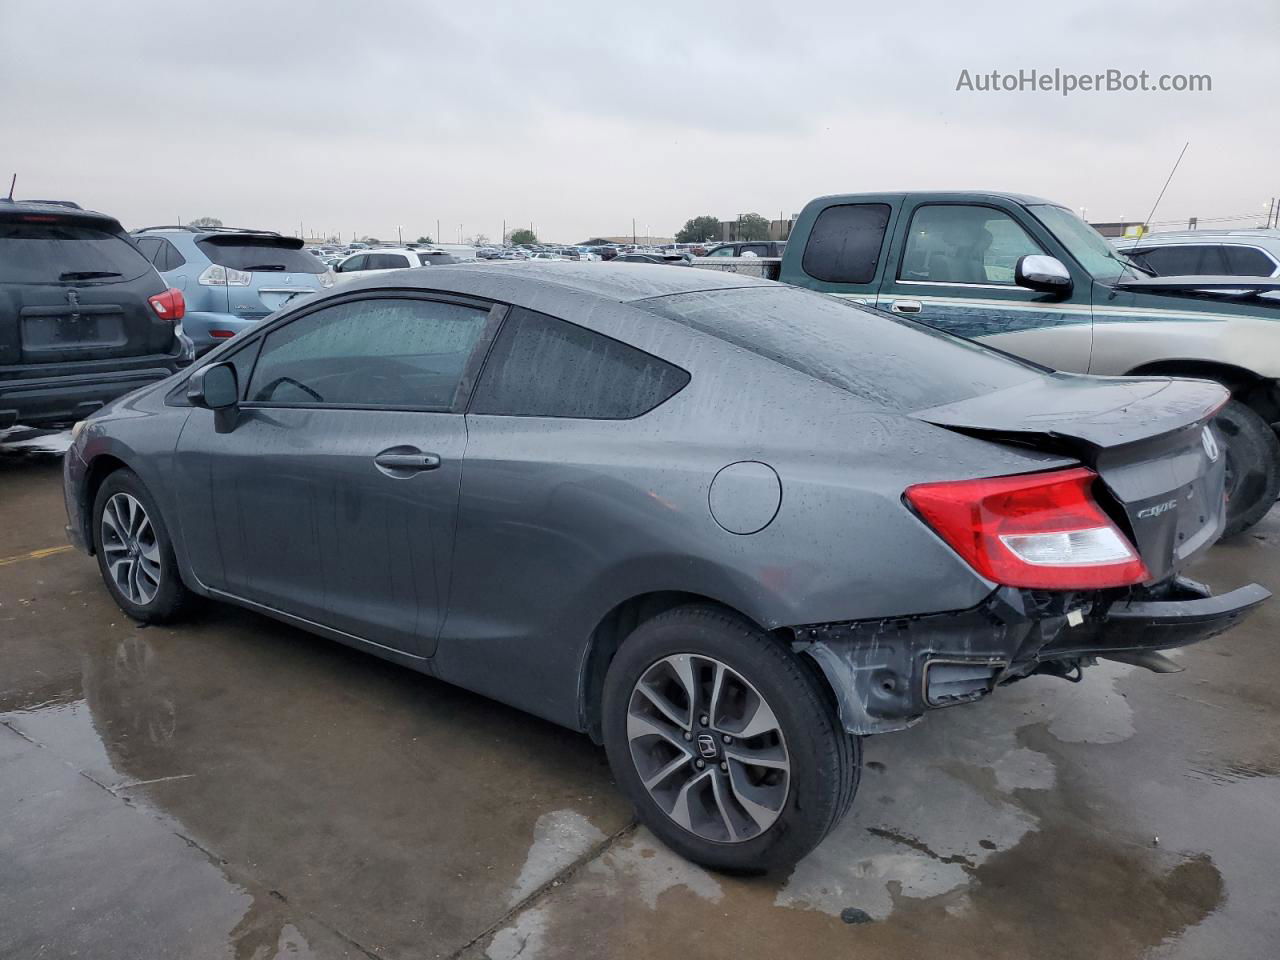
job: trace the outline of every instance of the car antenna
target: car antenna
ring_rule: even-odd
[[[1161,201],[1189,146],[1188,140],[1182,149],[1152,208],[1142,226],[1144,231],[1139,236],[1133,247],[1125,254],[1131,259],[1134,252],[1136,252],[1147,232],[1158,206]]]
[[[7,199],[11,202],[13,199],[14,191],[16,183],[16,171],[11,178],[11,183],[10,188]]]

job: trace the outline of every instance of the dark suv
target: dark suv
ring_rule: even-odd
[[[181,292],[169,288],[115,219],[68,202],[0,200],[0,429],[15,425],[50,426],[73,422],[121,395],[168,376],[192,360],[194,350],[178,324],[186,308]]]

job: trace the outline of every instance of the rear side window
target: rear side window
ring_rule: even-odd
[[[0,283],[53,283],[89,280],[107,283],[132,280],[153,271],[152,265],[131,242],[114,233],[85,225],[0,221]]]
[[[514,308],[506,320],[484,368],[470,410],[477,414],[613,420],[634,418],[648,412],[681,390],[690,380],[688,372],[636,348],[568,322],[521,308]]]
[[[370,254],[367,259],[365,269],[375,270],[408,268],[410,264],[407,257],[401,254]]]
[[[409,407],[447,410],[452,406],[471,354],[484,330],[489,310],[463,304],[404,298],[370,298],[338,304],[312,312],[266,335],[246,396],[252,402],[300,405]]]
[[[805,273],[821,281],[837,283],[868,283],[875,277],[890,212],[889,204],[846,204],[826,208],[816,218],[803,256],[802,267]]]
[[[1227,263],[1227,272],[1231,275],[1241,276],[1268,277],[1276,271],[1276,263],[1264,253],[1254,248],[1238,246],[1225,246],[1223,250]]]
[[[153,260],[158,269],[162,271],[170,271],[185,265],[186,261],[184,257],[172,243],[164,239],[160,239],[160,248]]]
[[[290,247],[286,241],[269,238],[253,238],[226,236],[197,240],[197,246],[213,263],[237,270],[251,272],[283,272],[321,274],[327,269],[324,264],[305,250]]]
[[[1138,251],[1140,262],[1161,276],[1221,275],[1228,273],[1221,247],[1202,245],[1179,245],[1147,250],[1139,246]]]

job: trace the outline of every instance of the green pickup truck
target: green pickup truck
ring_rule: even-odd
[[[1261,295],[1280,288],[1278,279],[1233,276],[1155,277],[1129,260],[1067,207],[1027,195],[975,192],[912,192],[826,196],[809,202],[796,221],[782,257],[698,258],[694,266],[766,277],[824,292],[916,320],[1064,371],[1102,375],[1172,375],[1216,380],[1231,389],[1232,398],[1217,419],[1227,449],[1228,534],[1239,533],[1260,519],[1280,495],[1280,386],[1280,301]]]

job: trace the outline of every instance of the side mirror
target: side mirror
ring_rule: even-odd
[[[1055,257],[1044,255],[1026,255],[1019,258],[1015,267],[1015,283],[1019,286],[1036,291],[1066,296],[1072,291],[1073,283],[1070,275],[1064,264]]]
[[[216,411],[232,408],[238,404],[239,392],[238,379],[235,367],[230,363],[223,362],[206,366],[194,372],[188,383],[187,398],[193,405]]]

